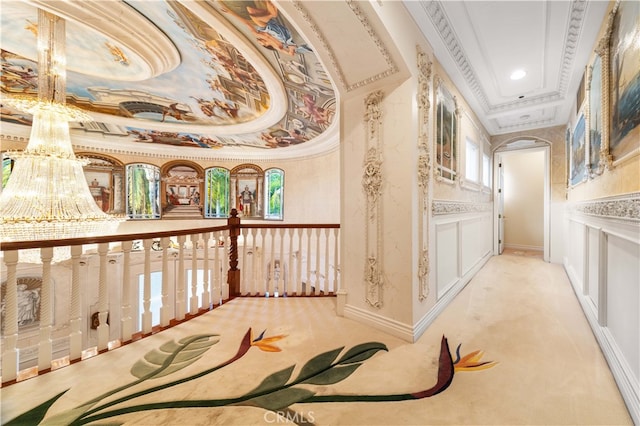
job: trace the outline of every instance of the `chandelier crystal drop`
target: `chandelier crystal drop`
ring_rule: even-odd
[[[33,120],[29,141],[24,151],[15,151],[6,153],[15,163],[7,184],[0,194],[0,242],[15,241],[61,239],[104,234],[114,230],[122,219],[103,212],[93,199],[82,168],[87,162],[75,156],[71,142],[69,128],[69,121],[90,121],[91,117],[80,110],[65,105],[66,88],[65,65],[65,21],[61,18],[39,9],[38,14],[38,100],[21,97],[3,96],[2,102],[32,114]]]

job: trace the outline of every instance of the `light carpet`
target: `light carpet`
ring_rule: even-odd
[[[429,424],[514,425],[626,425],[633,424],[609,369],[585,319],[562,267],[546,263],[535,257],[508,254],[493,257],[413,345],[351,320],[335,316],[335,298],[238,298],[195,319],[136,342],[76,364],[1,389],[3,425],[13,419],[22,424],[46,423],[59,424],[94,422],[101,424],[151,425],[241,425],[295,423],[325,425],[425,425]]]

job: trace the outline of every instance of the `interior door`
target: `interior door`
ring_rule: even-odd
[[[498,154],[496,158],[498,166],[497,169],[497,192],[498,214],[498,254],[502,254],[504,249],[504,219],[505,221],[504,212],[504,169],[502,163],[502,157]]]

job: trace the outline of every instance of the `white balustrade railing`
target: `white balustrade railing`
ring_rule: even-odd
[[[104,237],[88,240],[55,241],[37,244],[16,243],[1,246],[2,314],[0,318],[2,337],[0,372],[2,384],[7,384],[56,368],[119,346],[211,309],[238,295],[275,297],[309,295],[334,295],[339,288],[339,227],[335,225],[283,225],[272,227],[240,225],[237,250],[239,282],[230,286],[230,232],[228,227],[208,228],[204,231],[165,232],[149,237],[132,236]]]
[[[269,297],[311,295],[334,295],[339,287],[339,227],[299,227],[243,228],[238,243],[239,266],[241,273],[240,294],[247,296],[265,296]]]

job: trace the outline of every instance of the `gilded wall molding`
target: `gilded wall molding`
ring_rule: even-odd
[[[628,195],[612,197],[598,200],[593,200],[575,203],[569,209],[579,213],[605,218],[640,222],[640,192],[636,192]]]
[[[429,295],[429,274],[430,270],[429,249],[429,193],[430,175],[432,166],[429,144],[429,117],[431,105],[430,100],[430,91],[431,69],[432,63],[418,44],[417,47],[418,88],[417,92],[418,114],[418,139],[417,143],[418,153],[417,176],[420,214],[418,226],[419,246],[418,271],[418,301],[425,301]]]
[[[433,215],[437,215],[460,214],[464,213],[487,212],[492,211],[493,205],[491,202],[469,202],[445,200],[433,200],[432,205],[432,211]]]
[[[383,263],[382,224],[382,210],[381,198],[383,177],[382,170],[382,160],[380,152],[380,133],[382,122],[381,105],[383,94],[380,90],[370,94],[365,100],[365,106],[366,144],[367,148],[364,166],[362,184],[366,199],[367,218],[365,222],[365,234],[366,256],[364,276],[366,289],[365,295],[366,303],[379,309],[382,305],[382,291],[384,283],[382,267]]]

